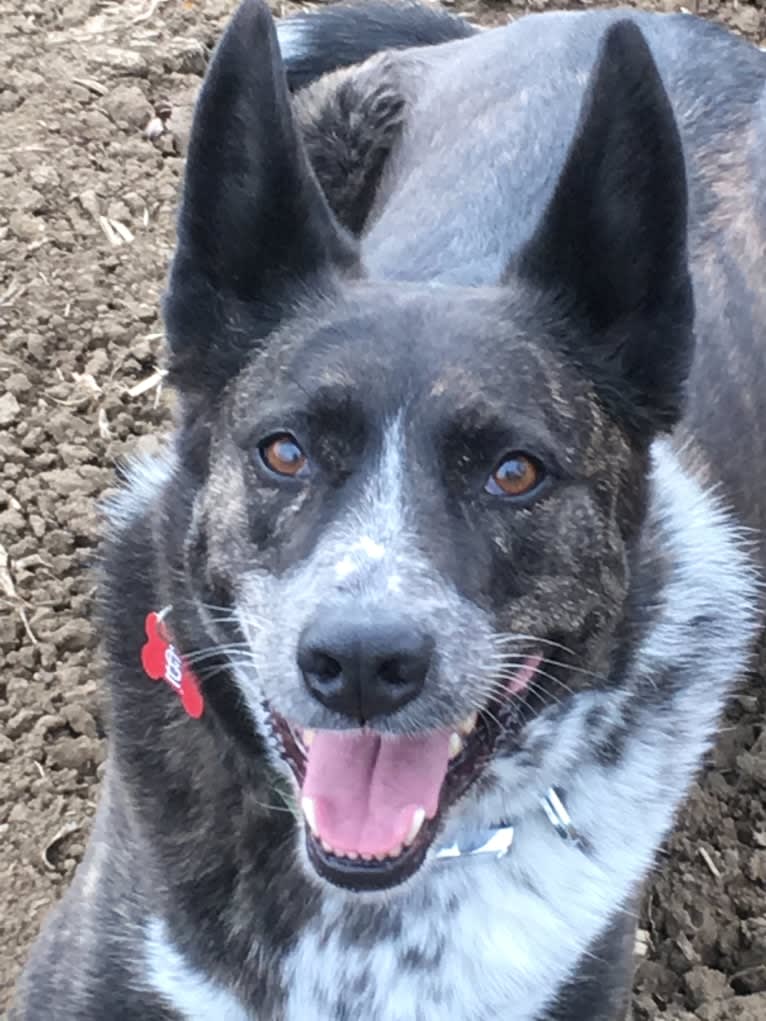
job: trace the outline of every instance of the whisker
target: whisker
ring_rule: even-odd
[[[536,687],[530,689],[530,695],[535,698],[545,707],[548,703],[547,699],[552,699],[556,704],[560,704],[560,702],[548,693],[541,691]]]
[[[539,637],[532,635],[509,632],[510,633],[494,633],[491,637],[492,644],[501,645],[513,643],[529,642],[540,645],[546,645],[557,648],[571,655],[576,656],[576,652],[567,646],[559,642],[549,639]]]
[[[248,651],[248,643],[243,642],[224,646],[212,646],[190,654],[185,657],[186,661],[190,664],[195,664],[218,656],[229,657],[231,653],[243,652]]]
[[[226,664],[211,664],[194,670],[199,680],[204,680],[217,674],[223,669],[227,667],[243,667],[252,669],[257,672],[257,667],[253,660],[244,657],[237,659],[227,658]]]
[[[510,700],[519,703],[522,701],[517,693],[508,692],[506,688],[498,686],[494,691],[492,683],[489,687],[479,678],[470,678],[477,682],[478,689],[476,693],[477,697],[472,699],[471,708],[484,715],[488,715],[493,721],[499,725],[499,722],[487,705],[487,696],[501,693],[506,697],[510,695]]]
[[[565,662],[544,657],[542,661],[548,665],[553,666],[558,666],[575,673],[590,677],[601,682],[608,683],[610,679],[607,675],[589,670],[585,668],[571,665]]]
[[[561,704],[561,700],[531,679],[526,685],[524,690],[540,695],[544,694],[549,699],[559,705]],[[490,689],[491,693],[499,696],[505,699],[510,695],[514,697],[516,701],[522,702],[521,693],[509,692],[506,685],[496,681]]]
[[[574,690],[554,675],[538,667],[534,674],[526,683],[525,687],[528,688],[536,684],[535,677],[540,676],[545,678],[553,683],[557,684],[563,691],[570,695],[574,694]],[[507,682],[513,679],[514,674],[501,673],[499,676],[506,680]]]
[[[610,679],[608,675],[592,671],[582,667],[559,660],[544,656],[541,662],[554,667],[558,666],[568,671],[590,677],[603,683],[609,683]],[[488,661],[494,664],[503,663],[512,666],[522,666],[526,660],[514,659],[504,660],[505,654],[491,654]]]
[[[204,609],[216,623],[239,623],[239,615],[237,609],[231,606],[227,607],[205,602],[199,602],[194,599],[186,599],[187,604],[194,608],[198,607]],[[248,620],[261,625],[266,625],[270,622],[265,616],[248,611]]]
[[[248,800],[258,807],[267,811],[287,813],[296,818],[295,812],[289,807],[285,805],[277,805],[264,803],[256,799],[249,797]]]
[[[498,729],[502,729],[502,725],[496,715],[485,705],[483,708],[477,708],[477,711],[480,716],[484,716],[489,718],[498,728]]]

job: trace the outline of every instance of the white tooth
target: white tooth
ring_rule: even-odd
[[[316,836],[318,832],[317,827],[315,805],[313,799],[307,797],[303,797],[301,803],[304,816],[310,828],[312,833]]]
[[[395,847],[389,850],[385,855],[390,858],[395,858],[402,854],[403,849],[403,845],[401,843]]]
[[[310,748],[314,740],[315,736],[315,731],[312,729],[304,729],[302,734],[303,742],[305,748]]]
[[[327,843],[324,839],[320,839],[321,846],[327,853],[336,854],[336,853],[333,847]]]
[[[474,710],[462,721],[458,728],[461,733],[466,736],[470,735],[476,727],[478,720],[478,713]]]
[[[426,813],[424,808],[418,807],[414,813],[409,831],[404,842],[405,846],[409,846],[413,843],[421,829],[426,817]]]
[[[449,746],[449,758],[452,759],[456,758],[462,750],[463,744],[461,737],[457,733],[453,732],[450,737]]]

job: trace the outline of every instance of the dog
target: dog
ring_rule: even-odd
[[[169,378],[180,396],[175,431],[164,453],[135,467],[110,512],[101,590],[111,709],[108,766],[88,850],[70,889],[48,919],[19,984],[15,1021],[123,1019],[209,1021],[622,1021],[629,1016],[637,906],[648,872],[764,626],[757,577],[766,557],[766,293],[762,285],[766,236],[766,53],[695,17],[620,11],[536,14],[483,33],[433,7],[377,2],[323,9],[275,25],[263,0],[243,0],[214,54],[197,104],[165,303]]]

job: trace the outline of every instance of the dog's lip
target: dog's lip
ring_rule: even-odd
[[[426,817],[413,840],[385,855],[357,857],[336,850],[322,841],[321,836],[313,832],[303,803],[304,832],[308,857],[318,874],[332,884],[356,892],[380,891],[397,886],[415,874],[423,864],[430,848],[442,828],[445,815],[481,776],[493,758],[501,738],[512,728],[517,716],[518,686],[512,677],[508,684],[505,697],[491,699],[481,712],[469,716],[456,727],[454,733],[463,730],[462,746],[458,754],[451,757],[441,789],[437,811],[430,817]],[[270,719],[283,751],[283,756],[291,768],[300,790],[305,782],[308,751],[313,732],[289,721],[267,706]],[[524,667],[527,678],[531,678],[543,657],[534,653],[527,657]]]

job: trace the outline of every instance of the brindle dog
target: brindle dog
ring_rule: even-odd
[[[373,3],[306,14],[280,27],[284,61],[266,3],[244,0],[214,57],[197,106],[166,305],[170,376],[181,398],[176,430],[163,456],[136,468],[112,512],[102,587],[112,711],[110,760],[90,847],[73,885],[46,925],[21,982],[15,1019],[254,1021],[618,1021],[628,1014],[637,895],[761,628],[756,579],[766,521],[766,299],[762,288],[766,191],[766,54],[697,18],[608,11],[534,15],[484,34],[431,8]]]

